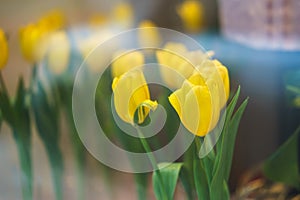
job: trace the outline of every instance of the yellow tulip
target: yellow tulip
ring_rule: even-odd
[[[65,21],[65,17],[63,13],[59,10],[53,10],[42,17],[38,20],[37,25],[40,27],[49,31],[55,31],[61,29],[65,26],[66,22]]]
[[[48,66],[50,70],[53,73],[57,75],[61,74],[67,69],[69,61],[70,53],[70,42],[67,35],[65,31],[59,31],[52,33],[49,38],[49,41],[47,50]]]
[[[122,52],[118,52],[114,57],[116,58],[112,64],[112,76],[114,77],[118,77],[125,73],[131,69],[135,67],[141,67],[144,63],[144,57],[142,53],[137,51],[130,52],[123,55],[122,54],[123,50]]]
[[[48,46],[48,37],[51,32],[61,29],[65,24],[65,20],[63,14],[59,11],[55,10],[50,12],[36,22],[38,23],[30,24],[20,29],[20,42],[21,50],[23,55],[26,60],[32,63],[40,62],[44,58],[47,46]]]
[[[225,91],[226,96],[226,100],[228,100],[230,91],[230,83],[229,79],[228,72],[227,68],[219,61],[217,60],[213,60],[213,62],[219,73],[222,79]]]
[[[182,20],[183,24],[187,31],[192,32],[197,32],[202,28],[203,24],[203,18],[204,12],[203,5],[197,0],[186,0],[178,7],[177,11],[179,15]]]
[[[156,51],[156,56],[159,63],[160,64],[166,67],[160,67],[161,76],[168,87],[173,88],[177,88],[181,87],[183,81],[177,77],[179,75],[185,79],[189,78],[193,73],[196,67],[196,65],[200,65],[204,60],[208,58],[208,55],[203,53],[200,51],[188,51],[184,45],[180,43],[167,43],[165,47],[161,50]],[[170,71],[167,67],[168,67],[174,70],[171,74]]]
[[[97,31],[89,36],[84,38],[78,38],[77,43],[77,47],[81,55],[85,61],[87,65],[88,68],[93,72],[97,72],[104,69],[105,67],[104,59],[102,59],[106,56],[109,56],[110,52],[109,50],[101,48],[97,48],[99,44],[110,38],[113,34],[113,32],[109,30],[100,30],[102,31]]]
[[[21,50],[23,55],[26,60],[33,63],[38,62],[44,57],[45,53],[45,49],[47,41],[47,31],[41,27],[34,24],[31,24],[23,28],[21,28],[20,33],[20,42]]]
[[[192,133],[198,136],[205,136],[213,128],[212,124],[213,110],[214,112],[213,105],[211,94],[208,87],[205,82],[200,75],[194,77],[190,80],[185,80],[183,84],[182,88],[177,90],[169,96],[169,100],[172,105],[179,116],[184,126]]]
[[[7,62],[8,56],[8,46],[6,37],[4,32],[1,28],[0,30],[0,53],[1,51],[0,58],[0,70],[3,69]]]
[[[119,77],[114,78],[112,86],[114,97],[114,103],[116,111],[120,118],[124,121],[133,125],[134,125],[134,115],[137,110],[138,113],[138,124],[143,123],[150,110],[155,110],[157,106],[157,101],[150,101],[150,95],[148,87],[145,79],[143,74],[141,70],[132,70],[124,74]]]
[[[178,114],[182,122],[188,130],[198,136],[204,136],[216,126],[219,120],[221,111],[225,105],[229,95],[229,80],[227,68],[218,61],[216,60],[205,60],[202,64],[198,66],[191,77],[184,81],[183,86],[170,95],[169,100],[172,105]]]
[[[100,14],[96,14],[92,16],[91,16],[89,20],[89,25],[92,25],[90,26],[95,27],[103,25],[108,22],[108,20],[107,16]]]
[[[227,102],[229,96],[230,88],[229,77],[227,68],[223,65],[217,60],[209,60],[207,59],[197,68],[202,77],[205,79],[206,83],[211,91],[214,95],[219,97],[214,99],[219,100],[219,105],[221,109]]]
[[[117,5],[112,12],[112,17],[115,22],[126,28],[128,28],[132,26],[134,18],[134,16],[132,8],[130,4],[125,2]]]
[[[159,32],[156,27],[156,26],[152,21],[148,20],[143,20],[139,25],[139,38],[139,43],[141,47],[156,47],[160,46],[161,42],[161,38]]]

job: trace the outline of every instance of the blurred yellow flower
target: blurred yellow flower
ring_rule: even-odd
[[[1,51],[0,58],[0,70],[3,69],[7,62],[8,56],[8,46],[6,37],[4,32],[1,28],[0,30],[0,53]]]
[[[173,93],[168,99],[178,114],[182,122],[189,131],[199,136],[204,136],[216,126],[219,120],[221,111],[227,102],[229,95],[230,86],[228,72],[227,68],[217,60],[210,60],[208,52],[205,54],[200,51],[188,51],[183,44],[176,43],[172,43],[167,45],[165,49],[157,51],[157,56],[159,63],[168,66],[182,76],[183,81],[181,81],[163,67],[161,67],[161,75],[166,83],[174,88],[180,88]],[[167,50],[174,50],[174,54],[170,51]]]
[[[140,28],[138,32],[139,32],[139,43],[141,47],[159,47],[161,43],[161,38],[158,30],[156,26],[152,21],[148,20],[144,20],[139,24],[139,28]]]
[[[227,68],[218,61],[216,60],[209,60],[207,59],[197,66],[192,75],[188,79],[184,81],[183,86],[170,95],[169,100],[172,105],[178,114],[182,122],[188,130],[198,136],[204,136],[216,126],[219,120],[221,111],[225,105],[228,99],[230,87],[228,72]]]
[[[141,70],[132,70],[124,74],[119,77],[114,78],[112,86],[113,90],[114,98],[114,103],[116,111],[120,118],[124,121],[133,125],[134,123],[134,115],[137,110],[138,116],[138,124],[143,123],[148,114],[150,110],[155,110],[157,106],[157,101],[150,101],[150,95],[148,87],[145,79],[143,74]]]
[[[199,0],[186,0],[178,7],[177,11],[182,21],[185,28],[188,32],[197,32],[202,28],[203,24],[204,11],[203,6]]]
[[[163,49],[156,51],[156,55],[158,63],[167,67],[160,67],[161,76],[168,87],[173,88],[178,88],[182,86],[183,80],[191,76],[193,73],[197,64],[201,64],[201,63],[210,56],[200,51],[188,51],[184,45],[180,43],[167,43]],[[169,71],[171,70],[167,68],[171,68],[175,72]]]
[[[100,25],[102,25],[108,22],[108,17],[104,15],[100,14],[94,14],[96,15],[92,15],[89,20],[89,25],[93,26],[91,27],[96,27]]]
[[[46,49],[47,37],[47,30],[46,30],[42,27],[38,26],[34,24],[29,24],[29,25],[20,29],[20,44],[21,50],[23,55],[26,60],[32,63],[38,62],[44,57]]]
[[[50,33],[57,30],[62,29],[65,25],[65,19],[63,13],[57,10],[55,10],[48,13],[42,17],[35,23],[33,23],[21,28],[19,33],[21,50],[23,55],[26,60],[32,63],[35,63],[40,61],[44,58],[48,43],[48,38]]]
[[[213,62],[218,71],[220,76],[221,76],[223,83],[224,88],[225,90],[226,100],[228,100],[230,91],[230,84],[228,72],[227,68],[219,61],[217,60],[213,60]]]
[[[87,37],[82,38],[78,38],[76,41],[78,50],[85,61],[85,64],[86,62],[88,68],[93,72],[97,72],[104,69],[105,68],[107,63],[104,63],[104,58],[110,56],[110,49],[97,48],[101,43],[112,37],[113,33],[112,31],[108,30],[103,30],[99,31],[96,31]],[[112,49],[114,44],[110,44]]]
[[[218,96],[219,97],[215,99],[219,101],[218,105],[221,109],[227,102],[229,96],[230,88],[229,77],[227,68],[223,65],[217,60],[211,60],[207,59],[200,65],[197,68],[198,73],[200,73],[202,77],[203,77],[211,92],[215,94],[214,96]]]
[[[213,128],[212,126],[213,108],[212,97],[208,87],[205,83],[204,78],[203,80],[199,74],[198,76],[194,77],[190,80],[186,80],[181,88],[177,90],[169,96],[169,100],[172,105],[179,116],[184,126],[192,133],[198,136],[204,136]]]
[[[70,42],[68,38],[67,33],[64,31],[56,31],[58,32],[54,32],[49,36],[49,40],[47,50],[47,56],[48,66],[51,72],[57,75],[61,74],[67,69],[69,61],[70,53]]]
[[[130,52],[123,54],[124,51],[120,51],[122,52],[117,52],[114,57],[115,59],[112,64],[112,76],[114,77],[118,77],[125,73],[131,69],[137,67],[141,67],[144,63],[144,56],[141,52],[135,51]]]
[[[37,25],[49,31],[55,31],[61,29],[65,26],[66,22],[64,14],[59,10],[54,10],[47,13],[38,20]]]
[[[299,96],[295,98],[293,102],[295,106],[295,107],[300,108],[300,96]]]
[[[134,17],[133,10],[130,4],[125,2],[119,4],[113,9],[112,13],[112,17],[113,21],[114,21],[124,27],[127,28],[131,27],[133,25]]]

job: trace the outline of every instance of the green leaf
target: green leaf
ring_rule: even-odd
[[[233,152],[235,144],[235,140],[239,125],[241,118],[248,103],[248,99],[246,99],[241,105],[236,112],[232,118],[232,119],[228,118],[232,113],[234,106],[229,106],[226,118],[230,120],[225,120],[225,124],[220,140],[217,142],[220,142],[219,147],[219,151],[217,157],[217,162],[215,163],[213,177],[211,184],[210,191],[211,199],[218,199],[226,197],[226,191],[223,186],[225,181],[227,183],[229,177],[232,161]],[[235,103],[231,104],[232,105],[236,104],[237,99],[234,99]]]
[[[290,138],[282,145],[280,146],[278,150],[265,161],[263,169],[264,170],[264,174],[270,179],[274,181],[282,182],[288,185],[293,186],[299,189],[300,189],[300,181],[299,166],[299,162],[298,158],[299,158],[298,152],[299,146],[299,142],[300,126]]]
[[[194,159],[194,169],[193,167],[194,174],[194,178],[196,190],[198,197],[199,200],[202,199],[210,199],[209,190],[209,186],[205,169],[204,168],[201,161],[196,157],[196,159]]]
[[[19,137],[23,137],[25,141],[25,139],[30,137],[30,123],[29,106],[27,102],[26,103],[27,92],[25,87],[24,84],[23,78],[20,78],[18,84],[16,96],[13,106],[14,120],[14,128],[19,130],[15,132],[18,132],[19,134],[23,134],[23,135]]]
[[[225,194],[224,199],[230,199],[230,194],[228,186],[227,181],[224,180],[223,182],[223,186],[224,194],[224,196]]]
[[[194,171],[192,170],[188,170],[188,169],[184,164],[183,166],[180,173],[180,179],[185,191],[188,198],[188,200],[194,200],[194,186],[193,179],[194,177],[190,175],[193,175],[193,173],[189,173]]]
[[[139,174],[135,174],[136,187],[137,187],[138,198],[139,200],[143,200],[147,199],[147,191],[148,181],[148,177],[146,173],[137,173]]]
[[[234,96],[229,104],[226,109],[226,111],[225,126],[222,128],[226,129],[226,124],[227,126],[229,122],[232,117],[233,112],[236,106],[240,93],[240,86],[239,86]],[[217,147],[216,145],[217,151],[217,156],[215,166],[217,166],[220,160],[220,155],[222,154],[218,153],[221,149],[221,146],[222,144],[220,139],[218,143],[217,141]],[[216,168],[214,168],[213,172],[215,172]],[[222,137],[222,136],[223,135],[219,136]]]
[[[15,140],[18,152],[19,159],[21,172],[21,180],[22,192],[23,200],[32,200],[33,196],[33,176],[32,159],[31,152],[30,137],[26,138],[22,137],[23,135],[27,135],[28,133],[24,134],[20,132],[24,131],[26,130],[19,130],[13,129],[14,138]]]
[[[60,200],[63,199],[62,175],[63,173],[63,160],[62,153],[59,147],[60,130],[59,129],[59,112],[58,108],[59,102],[56,101],[50,102],[48,98],[45,90],[40,80],[36,80],[35,87],[31,96],[31,105],[33,110],[35,121],[39,136],[40,136],[43,142],[51,165],[52,177],[53,185],[56,197],[56,200]],[[58,99],[54,97],[54,101]]]
[[[296,70],[290,70],[285,73],[284,76],[285,93],[286,99],[289,105],[293,107],[300,108],[300,70],[298,69]]]
[[[47,95],[45,91],[41,82],[37,81],[35,90],[34,91],[31,95],[31,104],[33,111],[38,132],[43,141],[47,143],[57,143],[59,139],[59,114],[57,102],[53,102],[51,105],[47,98]]]
[[[50,163],[51,167],[51,171],[53,184],[54,189],[56,198],[56,200],[63,200],[63,172],[64,170],[62,153],[57,145],[49,144],[45,144],[46,150]]]
[[[227,161],[225,167],[225,171],[224,176],[226,181],[228,181],[231,169],[232,160],[234,151],[236,135],[237,135],[239,124],[248,103],[248,97],[241,105],[235,114],[230,122],[228,131],[230,131],[228,135],[228,142],[227,144],[225,143],[224,145],[227,145],[227,153],[227,157],[225,160]]]
[[[1,130],[3,119],[2,113],[0,108],[0,128]]]
[[[152,178],[154,191],[155,195],[158,200],[168,200],[173,199],[175,190],[177,183],[180,171],[182,167],[183,163],[171,163],[173,164],[167,163],[160,163],[159,166],[160,170],[153,172],[153,176]],[[164,195],[161,187],[162,187],[163,187],[166,197]],[[161,185],[160,183],[162,183],[159,181],[163,181],[162,186]]]
[[[215,174],[220,162],[222,154],[221,152],[222,150],[222,138],[224,137],[225,133],[228,128],[227,126],[229,126],[229,122],[232,117],[233,112],[237,103],[238,97],[239,99],[240,91],[240,86],[239,86],[234,96],[228,106],[227,105],[226,114],[225,123],[223,128],[222,133],[220,137],[218,142],[217,143],[216,148],[217,154],[215,164],[214,162],[213,174]]]
[[[16,98],[14,104],[16,112],[17,111],[23,110],[25,106],[25,101],[26,91],[25,91],[23,78],[20,78],[18,84]]]
[[[195,199],[194,196],[195,187],[194,180],[193,163],[195,152],[195,145],[196,144],[192,143],[187,151],[185,152],[184,157],[184,163],[180,173],[180,179],[187,194],[189,200],[193,200]]]
[[[14,120],[13,110],[11,104],[10,100],[8,96],[8,95],[5,90],[1,91],[0,92],[0,106],[2,113],[3,119],[8,122],[10,126],[13,126]]]

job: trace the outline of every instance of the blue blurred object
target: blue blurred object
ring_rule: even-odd
[[[237,180],[241,173],[250,167],[259,163],[274,151],[284,139],[288,137],[288,127],[286,127],[288,118],[286,110],[284,76],[288,71],[300,69],[300,51],[287,51],[259,50],[248,47],[241,44],[230,41],[215,32],[207,32],[202,34],[191,36],[195,39],[207,50],[211,50],[215,52],[214,57],[220,60],[224,65],[228,67],[231,78],[231,91],[236,91],[237,85],[241,85],[242,97],[250,96],[250,100],[244,116],[240,126],[236,144],[235,155],[232,172],[232,184],[235,185]]]

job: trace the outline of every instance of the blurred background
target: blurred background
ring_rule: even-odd
[[[104,0],[86,0],[44,1],[28,0],[24,1],[16,0],[1,0],[0,13],[0,26],[5,32],[8,38],[10,56],[7,65],[3,72],[10,94],[14,96],[18,77],[24,75],[28,86],[32,67],[22,56],[19,43],[19,28],[35,21],[48,12],[55,9],[61,10],[66,17],[67,29],[73,30],[92,25],[100,25],[108,18],[114,18],[119,23],[125,15],[117,16],[113,14],[116,7],[123,2],[127,3],[132,7],[133,15],[129,25],[123,26],[121,30],[137,27],[142,20],[151,20],[157,26],[177,30],[188,34],[196,40],[207,50],[215,51],[215,57],[228,67],[231,79],[231,90],[235,91],[240,84],[243,98],[250,96],[249,105],[242,120],[237,137],[230,183],[231,190],[234,191],[246,171],[260,165],[262,161],[274,151],[300,124],[299,94],[294,93],[287,86],[300,87],[300,26],[296,24],[300,21],[300,2],[296,0],[256,0],[250,1],[228,0],[197,0],[201,5],[201,9],[194,11],[192,6],[181,10],[184,0],[132,0],[128,1]],[[106,169],[89,154],[85,170],[85,183],[86,199],[136,199],[133,175],[114,171],[110,178],[103,173]],[[0,200],[21,199],[21,187],[19,179],[20,172],[16,147],[8,126],[4,124],[1,129],[0,140]],[[34,132],[32,141],[34,170],[34,193],[35,199],[54,199],[49,165],[44,148],[36,132]],[[64,188],[65,199],[75,199],[76,191],[74,172],[74,160],[68,137],[63,131],[60,143],[65,161]],[[182,188],[178,188],[176,198],[181,199]],[[200,17],[200,21],[195,20],[196,25],[189,21]],[[149,198],[154,198],[150,187]],[[63,121],[62,130],[66,129]]]

